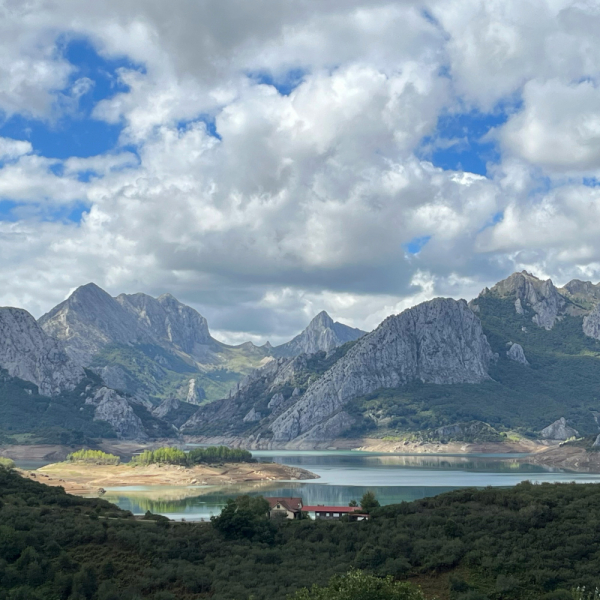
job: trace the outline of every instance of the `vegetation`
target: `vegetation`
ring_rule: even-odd
[[[67,461],[81,463],[100,465],[118,465],[121,459],[117,456],[97,450],[81,449],[81,450],[71,453],[67,457]]]
[[[366,491],[362,497],[360,503],[361,508],[364,512],[369,513],[376,508],[380,507],[380,503],[376,498],[374,493],[371,491]]]
[[[9,458],[1,457],[0,458],[0,468],[9,469],[10,469],[14,468],[15,464],[13,460]]]
[[[310,589],[304,589],[297,592],[290,600],[424,600],[424,596],[421,590],[413,584],[394,581],[393,577],[389,576],[382,578],[367,574],[355,569],[346,575],[335,575],[325,587],[315,585]]]
[[[242,449],[231,449],[225,446],[213,446],[204,448],[197,448],[190,450],[187,456],[188,465],[204,463],[227,463],[250,462],[255,462],[250,451]]]
[[[164,447],[154,450],[146,450],[131,459],[130,464],[143,466],[153,464],[187,465],[187,456],[185,452],[177,448],[171,447]]]
[[[136,465],[163,464],[181,465],[190,467],[199,464],[206,463],[210,464],[221,463],[254,462],[252,455],[249,451],[240,449],[231,449],[225,446],[196,448],[187,453],[179,449],[172,447],[165,447],[154,450],[147,450],[136,456],[131,460],[131,464]]]
[[[373,509],[371,520],[352,523],[328,520],[272,521],[266,518],[265,503],[258,498],[233,500],[212,524],[172,523],[148,514],[145,520],[134,520],[129,514],[100,499],[85,499],[66,495],[63,490],[20,477],[17,472],[0,468],[0,599],[5,600],[111,600],[168,599],[197,600],[209,597],[213,600],[283,600],[314,584],[335,593],[344,587],[339,577],[355,567],[367,575],[420,584],[426,596],[446,600],[558,600],[571,598],[573,589],[595,590],[600,583],[600,491],[597,485],[553,484],[533,485],[525,483],[510,489],[465,489],[418,501]],[[578,600],[592,600],[593,595],[585,593]]]
[[[481,442],[500,441],[506,433],[513,431],[529,437],[536,437],[541,429],[563,416],[583,435],[597,434],[597,426],[591,412],[597,410],[600,397],[600,342],[583,334],[581,317],[565,317],[549,331],[536,326],[531,320],[533,313],[517,314],[512,299],[485,296],[477,300],[484,332],[498,358],[489,368],[492,380],[478,384],[441,385],[414,383],[398,388],[380,390],[352,401],[347,409],[356,418],[356,426],[346,434],[350,438],[364,435],[410,439],[411,434],[424,441],[459,441]],[[505,356],[511,343],[520,343],[531,366],[526,367]],[[457,424],[463,424],[461,431],[440,433],[438,429]],[[479,427],[468,428],[473,423],[479,423]]]

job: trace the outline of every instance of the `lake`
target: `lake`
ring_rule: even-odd
[[[166,487],[108,488],[104,498],[136,514],[142,514],[149,510],[154,513],[163,514],[171,519],[202,520],[218,514],[228,499],[242,493],[270,496],[301,496],[305,505],[347,505],[351,499],[359,500],[366,490],[372,490],[382,505],[428,497],[463,487],[512,486],[526,480],[537,483],[558,482],[600,483],[600,475],[576,473],[518,462],[517,458],[527,456],[514,454],[498,455],[473,454],[467,455],[403,455],[346,451],[253,451],[253,456],[262,461],[270,461],[305,468],[321,478],[299,482],[277,482],[247,485],[230,485],[225,487],[199,486],[184,488]]]

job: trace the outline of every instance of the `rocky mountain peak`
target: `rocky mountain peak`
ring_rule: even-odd
[[[515,311],[520,314],[524,314],[527,308],[535,313],[532,319],[535,324],[548,330],[552,328],[557,320],[564,314],[569,313],[570,303],[559,292],[550,279],[542,280],[524,270],[513,274],[504,280],[498,283],[489,290],[485,290],[480,296],[492,295],[497,297],[514,299]]]
[[[322,311],[314,317],[306,328],[297,336],[285,344],[278,346],[273,349],[275,356],[290,357],[297,356],[301,354],[313,354],[320,351],[329,351],[347,342],[355,340],[363,336],[365,332],[334,321],[326,311]]]
[[[594,284],[589,281],[582,281],[577,279],[573,279],[561,288],[558,289],[560,293],[570,299],[580,304],[583,308],[590,309],[600,303],[600,284]]]
[[[0,308],[0,367],[7,370],[10,376],[19,378],[37,385],[41,395],[53,396],[74,388],[85,376],[84,370],[71,360],[60,343],[47,335],[27,311],[15,308]]]
[[[271,426],[275,441],[289,441],[301,436],[316,439],[323,435],[335,436],[350,424],[351,418],[340,410],[348,401],[382,388],[394,388],[413,381],[438,384],[477,383],[489,379],[488,366],[494,356],[477,317],[469,308],[465,301],[437,298],[407,310],[398,315],[387,318],[377,329],[363,337],[317,381],[310,385],[300,400],[275,420]]]
[[[70,357],[81,365],[87,366],[98,351],[110,343],[131,343],[137,341],[148,341],[148,336],[139,328],[135,319],[111,296],[95,284],[91,283],[78,288],[64,301],[39,319],[39,324],[48,335],[63,342]]]

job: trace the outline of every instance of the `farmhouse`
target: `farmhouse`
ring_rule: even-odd
[[[348,516],[350,520],[356,521],[365,520],[369,518],[368,514],[360,512],[360,508],[343,506],[328,506],[318,505],[316,506],[303,506],[301,510],[310,516],[315,519],[338,519],[344,516]]]
[[[269,517],[272,518],[279,517],[277,518],[298,519],[303,515],[301,513],[303,505],[302,498],[286,497],[267,497],[266,499],[269,504]]]

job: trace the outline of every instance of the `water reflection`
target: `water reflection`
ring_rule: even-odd
[[[283,496],[301,496],[306,504],[347,505],[350,500],[359,499],[366,490],[373,490],[382,504],[390,504],[432,496],[461,487],[512,486],[524,480],[535,482],[573,481],[582,482],[600,482],[600,475],[572,473],[519,462],[516,455],[499,456],[495,455],[395,455],[342,451],[300,452],[263,451],[252,453],[260,460],[267,460],[294,466],[300,466],[319,475],[320,479],[298,482],[274,482],[237,485],[181,488],[155,487],[108,490],[104,498],[138,515],[148,510],[166,515],[173,519],[200,520],[218,514],[228,499],[240,494]]]

